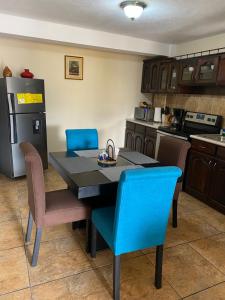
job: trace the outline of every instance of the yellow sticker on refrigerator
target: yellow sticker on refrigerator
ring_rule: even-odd
[[[38,104],[43,103],[43,95],[41,94],[25,93],[17,93],[17,96],[18,104]]]

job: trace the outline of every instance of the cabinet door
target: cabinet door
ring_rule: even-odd
[[[189,161],[188,159],[186,178],[185,190],[194,196],[195,196],[205,201],[208,194],[209,188],[210,179],[212,170],[212,167],[214,162],[212,157],[208,155],[191,150],[189,156]]]
[[[219,57],[217,56],[210,56],[208,57],[202,57],[198,59],[197,63],[197,67],[195,76],[195,80],[196,84],[214,84],[216,83],[218,68]]]
[[[180,76],[179,83],[182,85],[190,85],[194,83],[194,75],[196,71],[196,59],[189,59],[179,62],[181,63],[180,68],[181,68],[180,72]]]
[[[159,62],[153,62],[151,63],[150,74],[150,82],[148,92],[155,92],[157,91],[159,87],[158,83],[159,67]]]
[[[144,152],[144,134],[139,133],[135,133],[134,136],[134,146],[133,148],[134,150],[139,152],[142,153]]]
[[[164,64],[160,64],[159,69],[159,77],[158,75],[159,81],[159,85],[158,90],[164,92],[167,90],[168,79],[169,69],[169,64],[167,63],[162,63]]]
[[[179,64],[176,62],[172,63],[171,62],[169,69],[168,83],[167,90],[170,92],[176,92],[178,89],[178,82],[179,68]]]
[[[150,85],[150,66],[151,66],[149,62],[144,62],[143,66],[142,77],[142,83],[141,92],[143,93],[147,93],[149,91]]]
[[[125,143],[124,147],[128,149],[133,150],[134,146],[134,131],[129,129],[126,129],[125,134]]]
[[[212,170],[212,179],[210,183],[209,200],[210,200],[223,206],[225,212],[225,161],[217,160],[215,160]]]
[[[217,84],[220,85],[225,85],[225,54],[223,55],[221,55],[219,61],[219,68],[217,78]]]
[[[156,138],[148,136],[148,137],[145,138],[144,153],[146,155],[152,158],[156,157],[155,156],[155,150],[156,142]]]

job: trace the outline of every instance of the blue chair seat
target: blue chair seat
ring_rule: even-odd
[[[111,207],[99,208],[94,210],[92,214],[92,221],[101,234],[104,239],[107,243],[113,252],[113,229],[114,223],[115,207],[109,206]],[[101,225],[105,224],[104,225],[104,226]]]

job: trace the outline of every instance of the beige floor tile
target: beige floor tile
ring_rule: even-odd
[[[0,251],[0,295],[20,289],[26,288],[29,284],[27,266],[25,253],[23,247],[18,247],[20,248],[16,248],[8,250]]]
[[[170,247],[178,245],[184,243],[192,241],[205,237],[217,234],[220,232],[216,230],[216,229],[208,224],[204,221],[200,219],[196,216],[191,213],[183,213],[185,214],[180,214],[180,218],[178,218],[178,226],[177,228],[173,228],[170,224],[168,226],[165,246]]]
[[[222,272],[225,274],[225,234],[221,234],[200,240],[190,243],[191,246],[199,253],[203,256],[215,266]]]
[[[164,300],[181,299],[172,287],[171,287],[165,279],[163,279],[163,284],[162,288],[157,290],[154,285],[154,268],[152,264],[148,260],[146,256],[141,256],[132,259],[126,260],[122,262],[121,283],[121,299],[125,299],[127,300],[134,299],[138,300],[139,299]],[[104,285],[108,285],[112,292],[112,266],[106,266],[95,270]]]
[[[68,238],[66,239],[56,240],[48,242],[41,243],[38,264],[36,267],[31,267],[29,264],[29,270],[31,285],[34,285],[45,282],[71,275],[90,269],[90,263],[85,253],[81,250],[78,242],[73,238]],[[27,253],[29,261],[31,260],[31,254],[33,249],[33,245],[29,245]]]
[[[24,245],[23,244],[23,240],[22,227],[19,221],[17,220],[13,221],[9,221],[3,222],[0,224],[0,250],[8,249],[16,247]]]
[[[24,289],[19,291],[13,292],[6,295],[0,296],[0,300],[29,300],[33,299],[31,297],[31,292],[29,288],[28,289]]]
[[[87,271],[89,272],[84,272],[80,274],[69,277],[52,282],[40,285],[32,288],[32,292],[33,300],[41,300],[46,299],[44,300],[61,299],[70,299],[79,300],[83,299],[94,300],[107,300],[111,299],[111,290],[107,288],[109,286],[105,286],[97,274],[93,271]]]
[[[179,194],[178,205],[178,213],[179,211],[179,210],[186,211],[186,212],[193,211],[207,207],[207,205],[200,201],[188,194],[184,192],[182,192]]]
[[[220,272],[211,264],[199,254],[192,248],[188,245],[179,245],[179,246],[167,249],[164,251],[163,274],[168,281],[176,290],[182,297],[188,296],[192,294],[212,286],[225,280],[225,275]],[[151,254],[147,254],[153,264],[155,261],[155,255]]]
[[[169,221],[167,229],[167,233],[166,237],[165,248],[176,246],[182,244],[199,239],[217,234],[220,232],[216,230],[216,229],[194,215],[191,212],[183,213],[180,212],[180,217],[178,217],[178,226],[177,228],[173,228],[171,224],[171,221]],[[154,253],[155,251],[155,247],[147,249],[142,251],[146,254],[149,253]]]
[[[224,300],[225,298],[225,283],[221,283],[213,287],[198,293],[189,297],[185,298],[185,300]]]
[[[50,241],[56,239],[60,239],[69,237],[73,237],[78,235],[77,231],[72,229],[72,224],[70,223],[66,224],[63,224],[50,227],[45,227],[43,230],[41,241],[43,242],[46,241]],[[27,223],[28,219],[26,218],[27,219],[22,219],[22,223],[24,238],[25,238],[26,231],[27,227]],[[36,227],[34,223],[33,224],[33,228],[31,238],[31,243],[34,242],[35,236]]]
[[[198,210],[193,212],[193,214],[197,216],[202,222],[206,222],[210,225],[217,229],[218,231],[225,232],[225,215],[217,211],[212,208],[208,207],[205,208],[200,210]]]
[[[20,218],[20,212],[18,208],[18,201],[14,199],[8,199],[6,200],[0,196],[0,222],[8,221],[11,220],[15,220],[19,218]]]

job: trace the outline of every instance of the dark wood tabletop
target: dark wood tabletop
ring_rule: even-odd
[[[117,163],[115,167],[111,167],[109,169],[115,168],[114,170],[104,171],[109,168],[105,168],[98,166],[97,157],[85,157],[79,156],[74,152],[52,152],[49,154],[50,162],[62,177],[70,188],[74,191],[75,195],[80,199],[92,197],[109,195],[116,192],[118,183],[121,168],[122,169],[140,167],[154,167],[160,165],[157,161],[137,152],[133,152],[127,153],[127,149],[121,149],[117,159]]]

